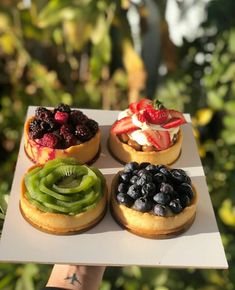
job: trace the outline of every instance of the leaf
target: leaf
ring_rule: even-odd
[[[217,91],[213,90],[215,91],[210,91],[208,94],[208,101],[209,107],[210,105],[213,109],[218,110],[222,109],[224,104],[224,102],[222,98],[221,98],[217,92]]]
[[[95,26],[92,31],[90,36],[91,40],[95,45],[102,41],[102,40],[104,37],[105,33],[107,33],[107,24],[104,15],[100,15],[97,20]]]
[[[228,47],[230,52],[235,53],[235,29],[233,29],[230,31],[228,43]]]
[[[225,224],[230,226],[235,227],[235,209],[233,205],[232,206],[232,201],[229,199],[225,199],[227,200],[224,200],[220,209],[219,210],[219,215],[221,219]]]
[[[224,83],[235,80],[235,63],[231,63],[228,67],[227,69],[221,77],[220,81],[223,83]]]
[[[232,101],[229,101],[225,103],[225,111],[230,114],[234,116],[235,114],[235,102],[234,100],[230,100]]]
[[[235,117],[233,116],[228,115],[230,116],[225,116],[223,120],[223,122],[225,126],[226,127],[230,129],[235,129]]]
[[[224,130],[222,133],[222,137],[224,140],[226,144],[231,145],[235,144],[235,136],[234,129],[230,129],[232,130]]]

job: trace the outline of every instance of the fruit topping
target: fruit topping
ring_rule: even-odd
[[[148,122],[154,124],[158,124],[156,125],[162,124],[166,122],[168,118],[169,112],[167,109],[163,109],[157,110],[153,108],[147,108],[145,112],[145,116]]]
[[[132,114],[133,113],[134,114],[138,112],[137,106],[138,102],[134,102],[130,104],[129,107],[129,108]]]
[[[104,194],[105,181],[102,175],[97,169],[88,167],[84,165],[80,165],[74,158],[66,158],[60,159],[58,158],[47,162],[44,166],[37,167],[31,170],[25,175],[26,195],[30,203],[37,207],[40,211],[62,214],[75,215],[85,211],[95,206]]]
[[[150,130],[144,130],[143,132],[145,135],[147,139],[151,144],[157,148],[157,150],[162,150],[166,149],[170,146],[171,142],[170,139],[170,135],[168,131],[155,131],[148,129]]]
[[[183,169],[171,169],[163,165],[153,165],[147,162],[138,164],[137,162],[130,162],[125,165],[124,170],[120,172],[116,192],[116,198],[119,203],[125,205],[141,212],[149,212],[158,216],[166,216],[180,213],[183,209],[191,204],[195,194],[191,185],[191,179]],[[184,179],[178,179],[174,180],[173,176],[178,176],[179,172]],[[190,181],[190,183],[185,183],[185,175]]]
[[[135,130],[139,128],[137,126],[133,124],[132,119],[130,116],[127,116],[115,122],[112,127],[111,130],[114,134],[120,134],[134,131]]]
[[[66,124],[68,120],[69,116],[68,113],[64,112],[56,111],[58,112],[56,112],[54,117],[57,122],[61,124]]]
[[[45,133],[42,138],[37,140],[37,143],[41,145],[42,146],[52,148],[57,148],[60,140],[59,140],[58,136],[52,133]]]
[[[35,112],[35,116],[30,123],[29,128],[29,137],[35,140],[38,144],[55,149],[62,149],[82,143],[87,141],[93,137],[98,131],[99,127],[97,122],[89,118],[79,110],[71,110],[69,106],[65,104],[61,104],[52,111],[46,108],[42,107],[38,107]]]
[[[162,126],[164,129],[168,129],[172,128],[177,127],[185,123],[185,121],[179,118],[173,118],[169,120],[162,125]]]
[[[148,108],[152,108],[153,106],[153,102],[149,99],[143,98],[145,99],[142,99],[138,102],[136,106],[137,110],[137,111],[146,110]]]

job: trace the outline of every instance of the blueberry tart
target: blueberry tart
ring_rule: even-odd
[[[30,169],[25,175],[22,181],[21,188],[20,205],[20,209],[23,216],[29,223],[40,230],[53,234],[58,234],[62,235],[76,233],[89,229],[98,223],[105,214],[107,201],[107,189],[105,179],[98,169],[79,164],[76,159],[70,158],[58,158],[47,162],[43,165],[36,165]]]
[[[24,137],[25,151],[28,156],[33,162],[41,164],[58,157],[72,157],[77,159],[82,164],[92,161],[98,153],[100,144],[101,134],[98,124],[95,120],[88,118],[82,111],[70,108],[69,105],[61,104],[52,110],[50,110],[44,107],[38,107],[35,112],[35,115],[26,120],[24,128]]]
[[[165,238],[177,235],[188,229],[193,223],[196,213],[198,195],[189,177],[183,169],[174,169],[161,165],[155,165],[148,163],[144,163],[130,162],[125,165],[124,169],[115,176],[112,183],[111,200],[110,202],[112,215],[118,223],[131,232],[144,237],[153,238]]]

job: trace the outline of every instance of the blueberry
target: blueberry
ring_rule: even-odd
[[[176,189],[179,195],[183,195],[181,194],[187,195],[190,199],[190,200],[194,197],[194,193],[192,188],[190,184],[186,183],[184,183],[180,184],[180,185],[176,187]]]
[[[171,172],[172,181],[176,184],[180,184],[184,182],[186,178],[187,175],[185,171],[181,169],[172,169]]]
[[[156,169],[155,165],[150,164],[144,168],[149,172],[153,174],[155,173]]]
[[[121,192],[117,194],[117,198],[116,196],[118,202],[128,207],[131,207],[133,205],[134,201],[129,195],[125,194],[122,192]]]
[[[153,176],[153,180],[155,184],[159,184],[166,181],[166,176],[161,173],[157,173]]]
[[[138,176],[142,176],[143,174],[147,174],[148,172],[148,171],[144,169],[140,169],[142,170],[139,170],[137,174]]]
[[[143,162],[141,163],[140,163],[139,167],[141,168],[139,169],[144,169],[145,168],[149,165],[151,164],[148,162]]]
[[[140,186],[136,185],[138,184],[134,184],[130,186],[127,192],[127,196],[128,195],[135,200],[141,196],[141,190]]]
[[[133,171],[138,169],[139,168],[139,164],[136,162],[129,162],[131,163],[127,163],[124,167],[124,172],[133,172]]]
[[[128,189],[128,188],[127,184],[123,183],[120,183],[118,186],[118,192],[121,192],[126,193]]]
[[[172,212],[176,214],[181,212],[183,209],[182,205],[181,204],[179,199],[175,199],[171,201],[170,200],[169,206],[172,211]]]
[[[141,189],[141,192],[143,196],[151,196],[155,195],[156,191],[156,187],[154,183],[150,182],[151,183],[144,184]]]
[[[163,216],[163,217],[167,215],[167,211],[165,206],[160,204],[157,204],[155,205],[153,210],[155,215],[159,216]]]
[[[187,195],[180,195],[179,198],[181,204],[183,208],[184,208],[190,205],[191,200],[190,199]]]
[[[129,183],[130,177],[131,179],[131,174],[129,173],[121,172],[120,175],[120,182],[127,183]]]
[[[168,171],[168,168],[164,166],[162,166],[161,168],[160,166],[159,172],[163,174],[163,176],[164,174],[166,178],[170,178],[171,177],[171,173],[169,169]]]
[[[155,194],[153,198],[153,200],[157,203],[164,205],[167,205],[170,201],[170,195],[165,193],[160,192],[156,194]]]
[[[131,177],[130,182],[131,184],[135,184],[139,178],[139,177],[135,175]]]
[[[145,184],[152,182],[152,176],[149,174],[142,174],[141,177],[140,176],[136,183],[137,185],[142,186]]]
[[[172,186],[168,183],[162,183],[160,186],[160,192],[167,193],[168,194],[172,194],[174,190]]]
[[[151,210],[153,205],[153,204],[148,198],[144,197],[139,197],[141,198],[136,199],[133,206],[134,209],[141,212],[147,212]]]

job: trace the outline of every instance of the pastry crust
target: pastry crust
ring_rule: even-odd
[[[178,135],[177,142],[166,150],[159,151],[145,152],[136,150],[132,147],[120,141],[118,137],[110,131],[109,139],[108,142],[109,148],[112,154],[119,160],[125,163],[132,162],[130,161],[135,161],[139,163],[145,162],[149,162],[156,165],[161,164],[167,165],[172,163],[179,157],[181,150],[183,139],[182,131],[180,128]]]
[[[76,215],[72,215],[60,214],[48,212],[44,212],[40,210],[36,207],[30,203],[25,193],[26,189],[24,179],[23,179],[21,183],[20,208],[22,214],[25,219],[33,226],[37,228],[42,231],[58,235],[65,235],[79,233],[89,229],[94,226],[102,219],[106,212],[107,196],[107,187],[105,187],[105,191],[102,197],[96,206],[84,212],[80,213]]]
[[[187,230],[192,224],[195,218],[198,195],[194,187],[193,188],[195,195],[190,205],[184,209],[181,213],[170,216],[165,217],[157,216],[147,212],[143,213],[129,208],[124,205],[118,203],[116,199],[116,193],[118,178],[119,174],[117,174],[112,182],[112,186],[110,202],[112,215],[118,223],[129,231],[133,233],[144,237],[151,238],[167,238],[175,236]]]
[[[65,149],[54,149],[47,147],[42,146],[37,143],[29,137],[29,129],[30,123],[35,117],[31,117],[26,120],[24,128],[24,143],[25,151],[28,157],[34,162],[39,164],[43,164],[49,160],[57,158],[72,157],[77,159],[80,164],[87,163],[91,161],[95,158],[99,151],[100,142],[101,138],[101,133],[100,128],[95,136],[86,142],[76,145],[70,147]]]

